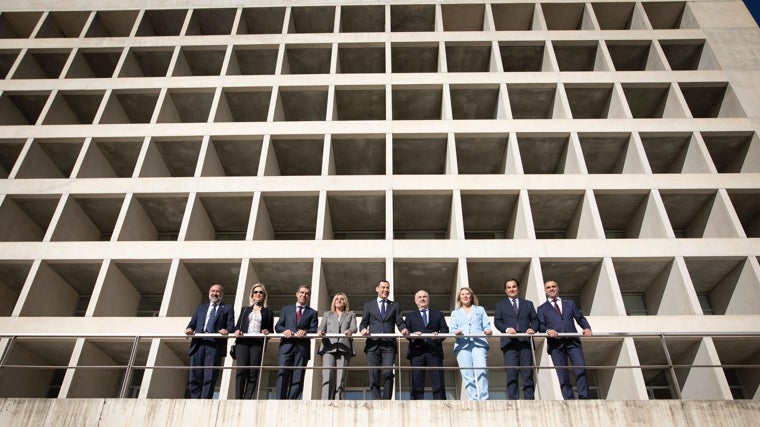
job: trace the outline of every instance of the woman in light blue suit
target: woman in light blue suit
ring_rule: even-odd
[[[469,400],[488,400],[489,396],[488,388],[487,355],[489,344],[485,338],[459,337],[455,341],[454,351]],[[457,298],[457,309],[452,312],[450,328],[455,335],[472,334],[479,334],[492,335],[490,321],[484,308],[478,305],[478,298],[470,288],[465,287],[460,289]]]
[[[343,400],[345,393],[346,370],[341,368],[349,366],[350,359],[355,353],[352,338],[323,338],[318,354],[322,356],[322,366],[327,369],[322,369],[322,400]],[[342,334],[348,337],[357,332],[357,325],[355,312],[349,310],[348,297],[340,291],[333,298],[330,311],[324,312],[322,321],[318,328],[318,334],[322,336],[326,334]]]

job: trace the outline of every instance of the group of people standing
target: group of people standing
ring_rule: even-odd
[[[365,346],[372,399],[392,399],[397,345],[395,337],[372,336],[375,334],[395,334],[396,329],[409,340],[407,358],[412,366],[411,383],[411,399],[424,399],[425,373],[429,374],[433,399],[446,399],[443,365],[444,354],[441,334],[453,333],[456,337],[454,351],[468,400],[485,400],[489,399],[487,366],[488,340],[481,335],[493,335],[489,317],[472,289],[465,287],[458,290],[455,309],[451,313],[449,327],[442,312],[430,308],[430,295],[423,289],[413,296],[417,309],[403,315],[399,304],[389,299],[390,283],[382,279],[376,286],[377,298],[364,303],[360,325],[355,313],[350,310],[347,294],[341,292],[334,295],[329,310],[324,313],[320,324],[317,312],[308,306],[311,295],[310,286],[300,285],[296,292],[296,303],[282,308],[278,321],[274,325],[274,312],[266,306],[266,287],[259,282],[251,288],[250,306],[244,306],[236,324],[232,307],[222,302],[223,288],[216,283],[209,291],[209,304],[202,304],[195,311],[185,331],[187,335],[203,332],[227,335],[232,331],[236,337],[236,399],[252,399],[257,386],[264,345],[264,336],[273,331],[282,335],[278,355],[279,368],[274,397],[280,399],[300,399],[303,389],[305,369],[311,354],[311,340],[303,337],[314,333],[323,336],[318,352],[322,357],[322,400],[343,399],[345,395],[346,370],[355,351],[351,336],[358,333],[366,337]],[[519,377],[522,376],[522,398],[534,400],[533,355],[529,336],[509,337],[515,334],[547,333],[547,351],[556,367],[563,399],[575,398],[568,370],[568,359],[573,366],[578,399],[590,398],[581,343],[578,337],[559,337],[559,333],[576,333],[576,321],[586,337],[592,334],[590,325],[576,305],[570,300],[560,298],[558,282],[549,279],[544,285],[547,301],[535,308],[532,302],[519,297],[519,282],[510,278],[504,285],[507,297],[495,306],[494,326],[502,333],[501,344],[507,376],[507,397],[514,400],[520,397]],[[189,377],[189,391],[192,398],[212,398],[218,370],[202,367],[219,366],[226,349],[226,339],[195,337],[190,345],[191,369]]]

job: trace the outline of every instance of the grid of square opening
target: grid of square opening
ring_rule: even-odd
[[[279,240],[386,239],[391,232],[394,239],[576,239],[720,238],[757,237],[760,200],[756,191],[732,191],[722,196],[715,190],[598,190],[591,192],[559,190],[506,190],[500,191],[464,190],[459,193],[448,191],[393,191],[392,196],[392,226],[385,207],[390,202],[382,192],[335,191],[322,198],[316,193],[289,192],[199,193],[190,197],[184,194],[70,194],[64,200],[59,196],[8,195],[0,206],[0,241],[49,241]],[[322,209],[331,213],[318,222],[317,213]],[[532,218],[532,228],[526,227],[524,217]],[[458,229],[455,217],[462,217],[462,230]],[[739,218],[741,229],[735,225],[732,218]]]
[[[392,133],[389,140],[385,134],[283,135],[210,136],[204,148],[204,137],[102,138],[70,138],[0,139],[0,170],[3,178],[27,179],[96,178],[231,176],[384,175],[388,172],[399,175],[488,174],[632,174],[726,173],[754,173],[759,169],[754,160],[760,141],[754,132],[711,132],[694,133],[678,132],[616,132],[481,134],[477,133],[445,134]],[[349,90],[346,95],[348,104],[357,93]],[[326,163],[323,157],[328,146]]]
[[[435,31],[436,14],[441,13],[442,31],[484,31],[486,14],[489,12],[498,31],[525,31],[542,29],[538,25],[545,23],[547,30],[579,30],[584,29],[619,30],[645,29],[647,21],[653,29],[668,29],[691,28],[691,21],[682,17],[689,13],[687,2],[642,2],[642,8],[636,8],[634,2],[615,2],[569,3],[513,4],[444,4],[439,9],[432,5],[390,5],[390,22],[386,22],[385,7],[378,5],[340,5],[340,19],[336,22],[337,6],[292,6],[287,16],[285,7],[243,7],[239,24],[234,28],[237,8],[160,9],[147,9],[138,23],[138,10],[128,10],[25,12],[4,12],[0,20],[0,38],[29,38],[127,37],[133,33],[139,37],[193,35],[320,33],[344,32],[348,33],[397,32],[416,32]],[[543,15],[543,21],[536,18]]]

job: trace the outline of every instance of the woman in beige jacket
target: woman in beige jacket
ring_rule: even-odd
[[[333,298],[330,311],[326,311],[318,328],[318,334],[323,336],[327,334],[342,334],[347,338],[323,338],[322,343],[318,352],[322,357],[322,400],[343,400],[345,394],[346,370],[341,368],[349,366],[350,359],[355,353],[352,339],[348,337],[357,332],[356,314],[349,310],[348,297],[340,291]]]

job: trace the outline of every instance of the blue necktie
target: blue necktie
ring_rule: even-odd
[[[217,303],[213,303],[210,309],[210,313],[208,319],[208,320],[205,326],[205,332],[211,333],[215,332],[214,327],[216,316]]]
[[[381,309],[380,313],[382,320],[384,320],[386,316],[386,304],[387,300],[386,299],[382,299],[384,300],[381,300]]]
[[[422,310],[420,310],[421,315],[424,325],[427,326],[428,324],[428,319],[425,308],[424,310],[423,308]]]

